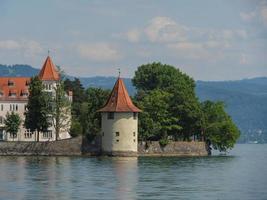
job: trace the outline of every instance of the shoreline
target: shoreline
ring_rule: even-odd
[[[80,137],[56,141],[46,142],[22,142],[4,141],[0,142],[0,156],[76,156],[99,157],[104,156],[119,157],[191,157],[206,156],[210,155],[210,153],[205,143],[205,142],[196,141],[188,142],[171,142],[164,147],[160,145],[158,141],[152,141],[146,142],[138,141],[138,152],[115,152],[107,155],[101,151],[101,147],[100,140],[96,140],[90,143],[85,139],[80,136]]]

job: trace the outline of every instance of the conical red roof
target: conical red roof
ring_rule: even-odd
[[[50,57],[51,56],[48,56],[39,74],[39,78],[42,80],[50,80],[55,81],[60,79],[59,74],[56,69],[55,66],[52,61]]]
[[[107,102],[104,107],[99,110],[99,112],[141,112],[141,110],[135,106],[132,102],[131,98],[129,96],[123,81],[121,78],[118,78],[118,79],[115,84],[110,96]]]

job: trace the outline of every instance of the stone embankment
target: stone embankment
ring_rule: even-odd
[[[139,156],[205,156],[209,155],[209,151],[207,150],[205,142],[181,142],[179,141],[175,142],[171,142],[165,146],[161,146],[158,141],[152,141],[148,142],[139,142],[138,150]]]
[[[47,142],[0,142],[0,156],[7,155],[18,155],[16,156],[25,155],[32,155],[55,156],[78,156],[82,155],[93,156],[97,156],[101,155],[101,151],[99,139],[93,142],[89,142],[81,137],[69,139],[64,140]],[[159,144],[159,142],[153,141],[151,142],[139,142],[138,149],[138,156],[207,156],[209,153],[204,142],[171,142],[164,147]],[[127,157],[127,152],[122,155]]]
[[[45,142],[0,142],[0,155],[32,155],[57,156],[57,155],[64,156],[77,156],[82,155],[84,151],[85,153],[89,155],[98,155],[100,151],[99,145],[92,143],[90,143],[85,140],[81,137],[78,137],[74,138],[57,141]]]

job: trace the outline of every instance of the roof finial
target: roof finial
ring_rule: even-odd
[[[120,68],[118,68],[118,72],[119,76],[118,76],[120,79],[120,75],[121,73]]]
[[[49,48],[48,51],[48,57],[50,53],[50,52]]]

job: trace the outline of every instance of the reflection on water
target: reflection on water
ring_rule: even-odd
[[[114,158],[102,157],[98,158],[80,157],[0,157],[0,199],[119,199],[123,200],[148,199],[239,199],[267,199],[267,193],[266,189],[267,181],[267,145],[239,145],[232,151],[230,156],[221,156],[185,158]]]

